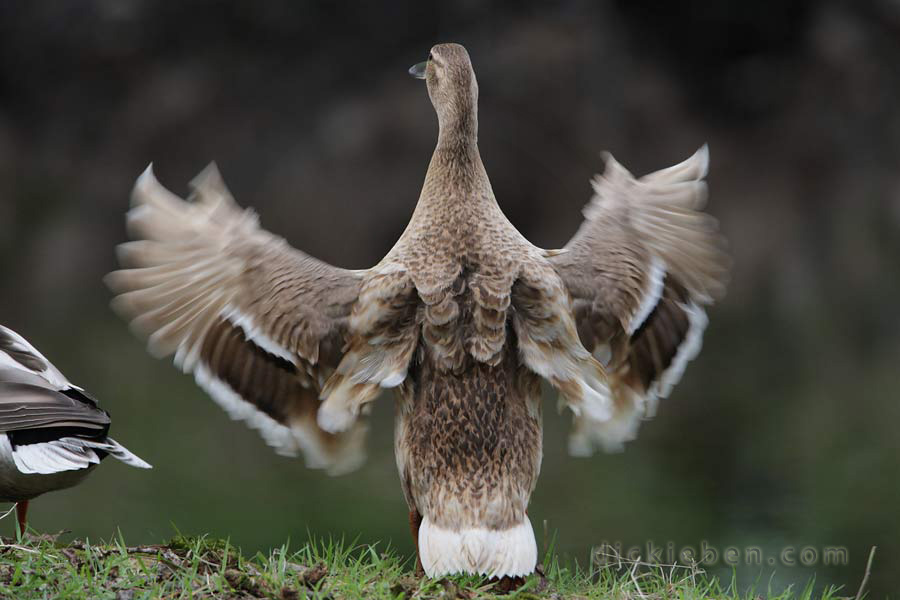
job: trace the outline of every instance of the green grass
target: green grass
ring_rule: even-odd
[[[413,576],[411,558],[398,556],[389,548],[333,541],[312,541],[294,551],[286,545],[268,554],[246,557],[227,541],[177,536],[166,544],[130,547],[120,538],[101,543],[75,541],[64,545],[54,536],[28,536],[22,539],[0,539],[0,598],[78,598],[126,600],[143,598],[290,599],[304,598],[439,599],[498,598],[491,584],[478,577],[454,577],[432,580]],[[531,576],[522,588],[505,598],[602,599],[633,600],[678,599],[789,600],[838,599],[836,588],[814,595],[812,581],[802,589],[791,589],[775,594],[762,590],[735,591],[734,585],[707,576],[697,569],[675,566],[656,566],[630,562],[586,570],[561,563],[550,551],[542,564],[544,575]]]

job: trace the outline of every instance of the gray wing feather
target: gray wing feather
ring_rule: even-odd
[[[0,433],[28,429],[56,427],[79,427],[102,432],[109,428],[110,418],[106,412],[90,404],[72,398],[60,392],[29,384],[0,381]]]

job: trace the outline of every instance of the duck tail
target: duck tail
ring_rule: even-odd
[[[434,577],[459,573],[477,574],[493,577],[512,577],[525,576],[534,572],[537,561],[537,548],[532,526],[527,516],[518,524],[506,529],[491,529],[484,527],[475,527],[452,529],[439,526],[425,515],[419,528],[418,543],[420,560],[427,576]]]
[[[143,460],[123,446],[111,438],[107,438],[106,442],[102,448],[109,455],[133,467],[151,469],[152,465]]]

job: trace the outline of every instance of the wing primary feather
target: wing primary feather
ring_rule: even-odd
[[[635,434],[641,418],[654,415],[658,399],[668,396],[683,374],[687,363],[698,354],[707,320],[703,307],[723,297],[730,265],[724,238],[719,234],[717,220],[702,211],[709,193],[704,179],[709,171],[709,149],[704,143],[689,159],[637,179],[611,155],[605,154],[606,170],[592,181],[594,195],[584,211],[585,220],[563,251],[545,252],[544,256],[555,268],[572,296],[580,339],[597,356],[604,347],[611,350],[608,368],[614,408],[608,420],[580,414],[569,445],[575,453],[588,454],[595,443],[607,449],[618,449]]]

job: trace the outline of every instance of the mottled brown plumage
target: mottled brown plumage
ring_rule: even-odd
[[[148,341],[154,354],[169,355],[236,418],[246,419],[283,453],[303,451],[309,464],[340,472],[359,464],[364,427],[359,416],[383,388],[397,388],[396,458],[422,565],[428,575],[462,572],[515,577],[532,572],[536,561],[536,544],[525,512],[541,466],[540,378],[557,388],[576,417],[570,450],[588,454],[596,443],[612,449],[634,436],[636,426],[656,397],[665,396],[697,349],[705,318],[701,306],[722,295],[727,266],[713,219],[699,212],[705,195],[706,149],[681,164],[637,181],[610,157],[580,230],[563,250],[543,250],[529,243],[504,216],[497,203],[478,151],[477,83],[465,48],[443,43],[410,72],[424,79],[439,120],[438,140],[412,220],[392,250],[370,270],[348,271],[332,267],[288,247],[284,241],[260,229],[254,213],[238,209],[213,168],[196,181],[193,202],[183,202],[160,186],[149,171],[136,184],[128,227],[139,241],[123,246],[120,256],[127,269],[110,274],[108,282],[117,294],[114,305]]]

